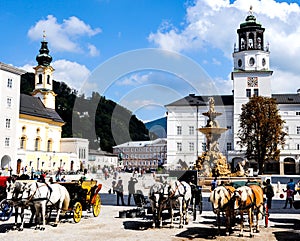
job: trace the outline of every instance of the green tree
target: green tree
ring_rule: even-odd
[[[285,142],[285,136],[286,134],[283,130],[283,126],[284,122],[279,114],[279,113],[275,99],[266,97],[256,96],[251,98],[248,103],[242,106],[242,112],[240,116],[240,127],[238,134],[240,141],[237,143],[242,147],[246,147],[246,158],[249,160],[254,160],[258,163],[259,173],[261,175],[264,171],[264,165],[267,160],[275,160],[279,161],[279,153],[280,155],[279,145],[283,146]]]

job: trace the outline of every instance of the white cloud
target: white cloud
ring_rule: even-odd
[[[29,29],[28,34],[29,38],[33,40],[41,40],[42,38],[43,31],[47,32],[46,33],[46,38],[51,44],[51,48],[55,51],[81,52],[82,52],[82,48],[79,43],[79,37],[93,36],[101,32],[101,28],[96,28],[94,29],[89,25],[85,23],[81,20],[74,16],[72,16],[68,19],[64,19],[62,23],[58,23],[56,18],[52,15],[48,15],[46,19],[40,20],[33,26]]]
[[[271,65],[271,69],[280,69],[279,73],[275,74],[276,78],[285,77],[292,79],[299,75],[300,61],[296,61],[300,55],[300,24],[300,8],[297,3],[277,2],[274,0],[237,0],[232,3],[227,0],[197,0],[194,5],[187,7],[185,19],[184,28],[179,30],[170,24],[165,28],[165,22],[156,32],[149,35],[148,40],[157,46],[164,49],[181,52],[195,51],[195,49],[202,50],[209,48],[221,50],[228,59],[232,60],[233,45],[236,41],[237,35],[236,30],[245,19],[248,13],[250,5],[253,5],[253,10],[258,22],[260,22],[265,29],[265,44],[270,41],[271,51],[270,57]],[[281,91],[283,86],[290,90],[287,85],[282,85]]]
[[[91,44],[88,44],[89,54],[90,56],[95,57],[93,56],[98,56],[100,54],[97,48],[95,48],[97,47]]]
[[[139,73],[130,74],[129,76],[125,76],[125,77],[120,79],[117,83],[118,85],[123,86],[133,86],[137,85],[144,84],[149,81],[149,76],[153,74],[150,72],[151,73],[143,74],[137,74]]]
[[[53,76],[54,80],[58,82],[64,82],[71,88],[75,89],[80,92],[83,83],[85,83],[85,80],[90,76],[90,72],[87,68],[87,67],[78,63],[69,61],[67,60],[62,59],[52,62],[52,66],[55,70]],[[20,67],[19,68],[24,70],[28,72],[34,73],[33,65],[29,64]],[[85,91],[88,92],[89,90],[85,85]],[[95,86],[90,86],[91,89],[95,89]]]
[[[300,87],[300,75],[294,74],[290,72],[283,71],[279,69],[274,69],[274,72],[272,80],[272,93],[297,93],[297,91]]]
[[[53,62],[52,65],[55,70],[54,75],[54,79],[57,81],[62,81],[66,83],[70,87],[75,89],[79,91],[82,87],[82,85],[89,76],[90,72],[87,68],[87,67],[78,63],[62,59],[63,60],[58,60]]]

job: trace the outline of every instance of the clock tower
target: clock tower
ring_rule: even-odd
[[[238,142],[237,132],[239,128],[239,117],[241,113],[242,104],[246,104],[251,96],[262,96],[271,97],[271,77],[273,72],[269,68],[269,44],[265,45],[264,40],[264,29],[261,24],[257,22],[256,18],[253,14],[252,7],[250,7],[249,13],[244,22],[240,24],[240,28],[237,30],[238,38],[238,45],[234,47],[233,59],[234,63],[234,68],[232,73],[234,105],[234,146],[235,150],[238,150],[237,140]]]
[[[39,53],[36,57],[38,64],[35,68],[34,66],[35,74],[35,88],[33,91],[32,96],[40,98],[43,103],[47,109],[48,108],[55,109],[55,97],[56,95],[53,90],[53,76],[54,68],[50,65],[52,61],[52,57],[49,54],[48,43],[45,39],[45,33],[43,36],[43,40],[41,43],[41,47],[39,51]]]

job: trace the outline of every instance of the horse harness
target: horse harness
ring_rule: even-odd
[[[36,182],[36,188],[32,195],[29,196],[27,200],[27,203],[31,202],[29,201],[35,202],[33,201],[38,201],[47,200],[47,205],[49,201],[50,202],[51,202],[50,199],[52,192],[53,191],[51,187],[46,183],[43,183],[45,184],[40,186],[39,187],[38,182]],[[51,192],[47,192],[47,196],[45,197],[34,198],[34,197],[39,190],[40,196],[41,194],[39,189],[44,186],[47,186],[49,191]],[[28,190],[28,195],[30,192],[30,190]]]
[[[187,191],[186,190],[186,186],[184,185],[180,182],[179,183],[180,185],[177,184],[178,182],[176,180],[175,185],[175,189],[169,196],[169,198],[174,199],[178,198],[179,197],[184,197],[184,195],[185,195]],[[184,193],[180,193],[180,191],[179,187],[182,186],[184,187]],[[178,194],[175,196],[177,190],[178,190]]]
[[[252,198],[251,194],[250,196],[247,190],[248,197],[250,198],[250,204],[246,205],[240,205],[242,204],[241,200],[238,201],[239,207],[238,209],[242,210],[246,210],[250,208],[254,207],[258,208],[256,204],[256,196],[255,192],[252,191],[254,190],[251,190],[253,194],[253,200]],[[244,203],[246,203],[245,201]],[[240,208],[241,207],[243,208]]]
[[[218,211],[220,210],[222,212],[229,206],[233,203],[232,199],[230,194],[232,194],[231,190],[230,190],[226,188],[225,188],[227,191],[229,195],[225,195],[226,199],[227,199],[227,203],[222,206],[224,207],[220,208],[221,204],[221,199],[223,198],[219,197],[218,202],[218,208],[213,210]],[[215,191],[214,193],[214,198],[215,196]]]

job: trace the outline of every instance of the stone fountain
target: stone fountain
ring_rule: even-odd
[[[202,113],[203,115],[208,117],[207,123],[205,127],[197,129],[202,133],[206,135],[206,142],[207,150],[201,154],[198,158],[194,166],[194,169],[198,170],[199,176],[204,176],[208,177],[215,176],[213,177],[224,176],[231,176],[231,173],[228,167],[227,161],[219,149],[219,145],[218,140],[221,136],[221,134],[228,130],[227,128],[223,128],[219,126],[218,122],[216,121],[216,117],[223,114],[215,111],[214,99],[211,96],[209,99],[209,108],[208,112]]]

